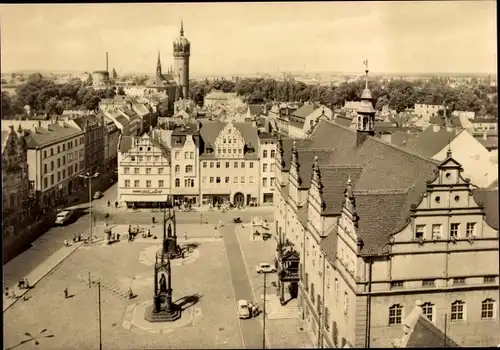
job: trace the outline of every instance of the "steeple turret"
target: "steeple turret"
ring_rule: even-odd
[[[374,128],[375,120],[375,110],[372,104],[372,96],[371,92],[368,87],[368,61],[367,59],[363,62],[365,66],[365,88],[362,93],[361,100],[361,104],[357,112],[357,145],[360,146],[365,140],[369,136],[374,136],[375,132]]]
[[[157,67],[156,70],[157,76],[161,77],[162,75],[162,71],[160,55],[160,51],[158,51]]]
[[[190,48],[190,42],[184,35],[183,20],[181,22],[180,36],[174,41],[173,46],[174,66],[174,70],[173,74],[176,78],[177,82],[182,88],[182,94],[185,99],[189,96],[189,70]]]

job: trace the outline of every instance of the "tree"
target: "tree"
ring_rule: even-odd
[[[49,116],[55,114],[56,114],[57,110],[56,108],[58,103],[58,98],[56,97],[52,97],[46,102],[45,103],[45,111]]]
[[[123,87],[121,86],[119,87],[118,88],[117,94],[123,96],[125,95],[125,92]]]
[[[380,111],[385,106],[389,104],[389,100],[387,96],[385,95],[381,96],[377,99],[377,100],[375,109]]]
[[[13,99],[7,91],[2,91],[1,94],[1,115],[2,119],[10,119],[14,117],[19,114],[22,114],[24,111],[22,105],[20,105],[18,100],[14,98]]]

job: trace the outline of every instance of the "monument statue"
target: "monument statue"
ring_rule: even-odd
[[[165,275],[163,274],[162,273],[159,284],[159,289],[160,293],[167,293],[167,289]]]

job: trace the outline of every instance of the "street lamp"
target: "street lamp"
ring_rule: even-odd
[[[257,289],[261,288],[265,289],[263,291],[263,321],[262,340],[262,348],[266,350],[266,331],[265,333],[266,327],[266,302],[267,284],[267,280],[266,275],[272,272],[268,272],[262,271],[263,276],[264,274],[264,279],[263,286],[258,287]],[[274,286],[275,284],[274,282],[270,283]]]
[[[39,339],[44,338],[52,338],[55,336],[52,334],[47,335],[43,334],[48,330],[44,329],[41,331],[36,335],[34,336],[30,334],[32,333],[26,332],[25,335],[29,338],[27,339],[22,341],[18,344],[9,348],[5,349],[7,350],[11,350],[23,344],[30,342],[34,342],[35,345],[40,345],[39,340]]]
[[[91,187],[92,179],[98,177],[99,173],[97,172],[92,175],[88,172],[87,171],[86,175],[79,175],[79,177],[83,178],[88,179],[89,185],[89,233],[90,243],[92,243],[92,192]]]

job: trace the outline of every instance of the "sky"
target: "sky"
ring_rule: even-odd
[[[173,63],[172,42],[179,34],[181,19],[184,23],[185,35],[191,43],[190,71],[195,74],[250,74],[258,72],[307,71],[363,72],[363,59],[368,58],[370,71],[389,73],[496,73],[497,56],[496,21],[496,1],[423,1],[270,3],[236,3],[118,4],[46,4],[0,5],[1,66],[3,72],[23,70],[58,71],[91,71],[105,69],[105,51],[109,52],[109,66],[119,73],[134,72],[154,72],[159,49],[164,71]]]

